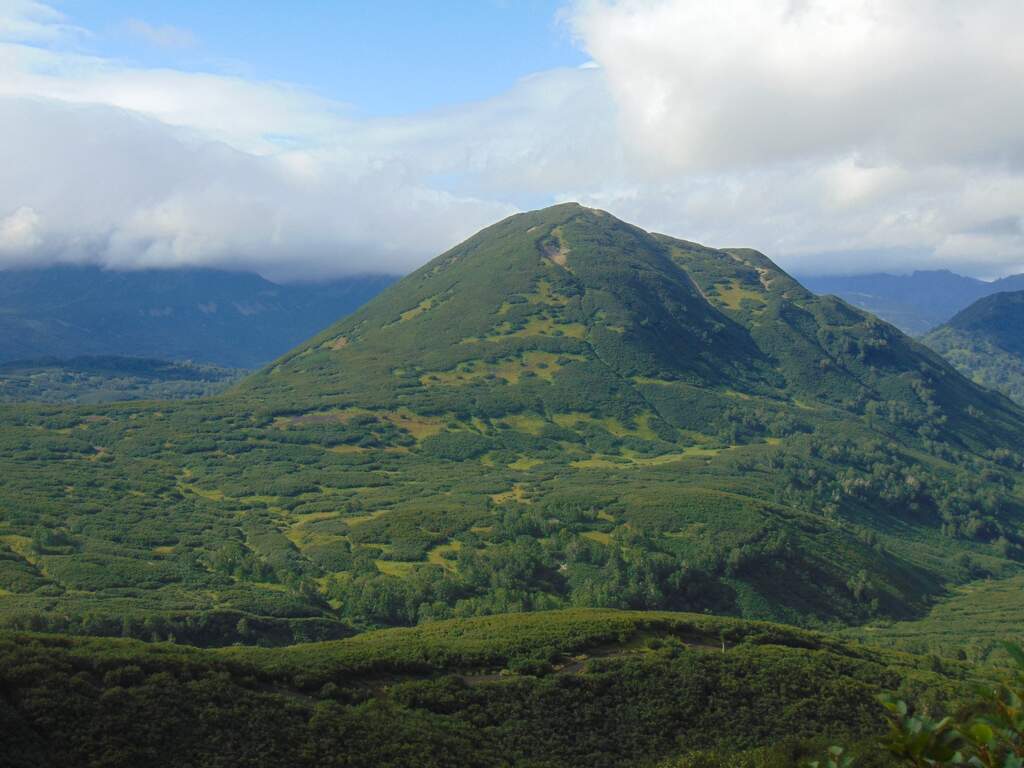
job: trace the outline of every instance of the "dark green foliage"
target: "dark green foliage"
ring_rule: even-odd
[[[957,695],[966,689],[967,666],[936,675],[921,659],[851,646],[789,628],[688,615],[571,611],[428,624],[416,629],[367,633],[347,640],[270,650],[237,648],[214,651],[128,641],[78,640],[39,635],[0,635],[0,719],[0,753],[6,765],[283,765],[396,766],[447,765],[644,766],[685,754],[704,753],[705,765],[736,764],[737,753],[808,755],[823,741],[858,743],[882,728],[876,693],[919,683]]]
[[[950,715],[935,718],[924,712],[914,710],[906,701],[890,695],[882,695],[881,700],[887,712],[888,732],[880,744],[884,754],[894,757],[900,765],[941,768],[968,766],[972,768],[1019,768],[1024,762],[1024,650],[1012,643],[1003,643],[1014,668],[1008,673],[1003,670],[1000,681],[992,681],[991,675],[978,686],[974,700],[962,707],[963,714],[956,718]],[[845,751],[839,747],[831,747],[830,754],[842,756]],[[851,756],[840,763],[845,768],[856,764]]]

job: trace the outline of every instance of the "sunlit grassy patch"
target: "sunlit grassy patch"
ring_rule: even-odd
[[[211,501],[224,501],[225,495],[223,491],[215,489],[206,489],[200,488],[193,484],[187,483],[180,483],[179,487],[183,490]]]
[[[396,411],[379,413],[378,415],[395,426],[406,431],[418,441],[443,431],[445,422],[441,418],[423,416],[404,409]]]
[[[34,564],[37,560],[32,545],[32,540],[28,537],[19,535],[9,534],[0,536],[0,542],[4,542],[17,554],[29,562]]]
[[[419,563],[414,562],[379,560],[374,561],[377,568],[383,574],[402,578],[412,571]]]
[[[518,327],[509,322],[503,322],[485,339],[489,341],[498,341],[508,338],[517,338],[537,336],[563,336],[578,339],[582,339],[586,336],[587,330],[586,326],[580,323],[563,323],[551,317],[544,315],[539,315],[528,319],[522,327]]]
[[[597,418],[588,413],[578,412],[556,414],[551,417],[555,423],[566,428],[573,428],[581,424],[593,424],[603,428],[616,437],[636,437],[647,440],[654,440],[658,437],[649,424],[653,414],[642,414],[633,426],[628,426],[618,419],[611,417]]]
[[[505,417],[497,421],[519,431],[535,435],[539,435],[548,424],[546,420],[540,416],[524,414],[518,414]]]
[[[454,541],[447,544],[439,545],[429,550],[427,558],[428,562],[435,565],[439,565],[447,570],[454,570],[455,566],[455,560],[462,545],[460,541]]]
[[[409,321],[442,304],[450,298],[450,296],[435,295],[423,300],[417,305],[401,313],[399,319],[385,326],[385,328]]]
[[[571,467],[588,469],[601,468],[614,469],[656,466],[694,458],[715,456],[728,449],[699,446],[689,446],[680,451],[653,456],[643,456],[625,449],[620,456],[596,455],[586,459],[577,460],[570,463]]]
[[[508,464],[508,468],[518,471],[527,471],[536,466],[543,464],[543,460],[531,458],[525,456],[521,456],[514,461]]]
[[[555,292],[552,287],[549,281],[542,279],[537,282],[537,288],[535,293],[527,295],[527,301],[531,304],[538,305],[565,306],[569,301],[568,297]]]
[[[502,380],[511,384],[518,383],[524,376],[532,375],[550,382],[556,373],[562,366],[559,361],[568,359],[575,360],[584,359],[579,355],[569,355],[538,351],[529,351],[520,355],[493,362],[473,360],[463,362],[451,370],[424,373],[419,379],[425,386],[438,385],[457,386],[487,380]]]
[[[725,284],[720,283],[715,285],[714,292],[711,296],[719,305],[723,305],[731,309],[738,310],[742,309],[744,301],[751,302],[746,305],[757,311],[762,310],[765,306],[762,294],[758,291],[745,286],[739,281],[734,279]]]
[[[496,504],[505,504],[513,501],[521,503],[528,503],[529,499],[522,484],[516,483],[509,491],[493,494],[490,498]]]

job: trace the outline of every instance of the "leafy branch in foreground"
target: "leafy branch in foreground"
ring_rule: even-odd
[[[972,768],[1024,768],[1024,648],[1005,642],[1004,647],[1017,667],[998,684],[979,687],[977,703],[971,709],[973,715],[959,724],[951,716],[936,720],[910,711],[905,701],[886,697],[882,700],[889,722],[889,731],[881,745],[888,753],[917,768],[968,766]],[[853,768],[853,761],[841,747],[831,747],[825,760],[807,763],[807,768]]]

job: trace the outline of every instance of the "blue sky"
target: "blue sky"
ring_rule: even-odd
[[[257,80],[282,80],[304,85],[327,97],[350,104],[358,115],[396,115],[485,98],[511,87],[519,78],[542,70],[583,65],[589,57],[574,44],[569,27],[561,19],[564,3],[556,0],[445,0],[441,2],[388,0],[335,2],[307,0],[295,3],[225,0],[210,2],[138,3],[125,0],[71,1],[54,4],[74,23],[93,32],[82,44],[87,51],[145,66],[231,73]],[[157,31],[155,36],[140,35],[138,21]],[[154,42],[163,30],[163,46]]]
[[[1024,4],[1017,0],[503,0],[411,2],[242,2],[238,0],[0,0],[0,266],[89,261],[116,268],[193,264],[253,269],[277,280],[412,269],[481,228],[516,211],[569,200],[604,209],[638,226],[717,246],[753,246],[798,275],[945,268],[985,278],[1024,271],[1024,57],[1019,54]]]

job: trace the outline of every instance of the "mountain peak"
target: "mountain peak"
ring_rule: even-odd
[[[852,412],[871,399],[901,399],[926,414],[936,403],[918,394],[927,389],[948,407],[960,409],[984,396],[939,359],[890,327],[834,298],[814,296],[765,256],[751,249],[720,250],[644,231],[602,211],[567,203],[512,216],[487,228],[424,265],[351,316],[333,326],[246,383],[247,390],[290,409],[316,409],[348,402],[370,407],[404,407],[420,413],[532,414],[550,424],[556,414],[587,412],[629,420],[647,417],[671,429],[699,427],[679,406],[696,395],[716,414],[735,406],[735,396],[766,398],[765,407],[776,412],[783,402],[818,401]],[[964,434],[981,435],[985,429],[971,427]]]

